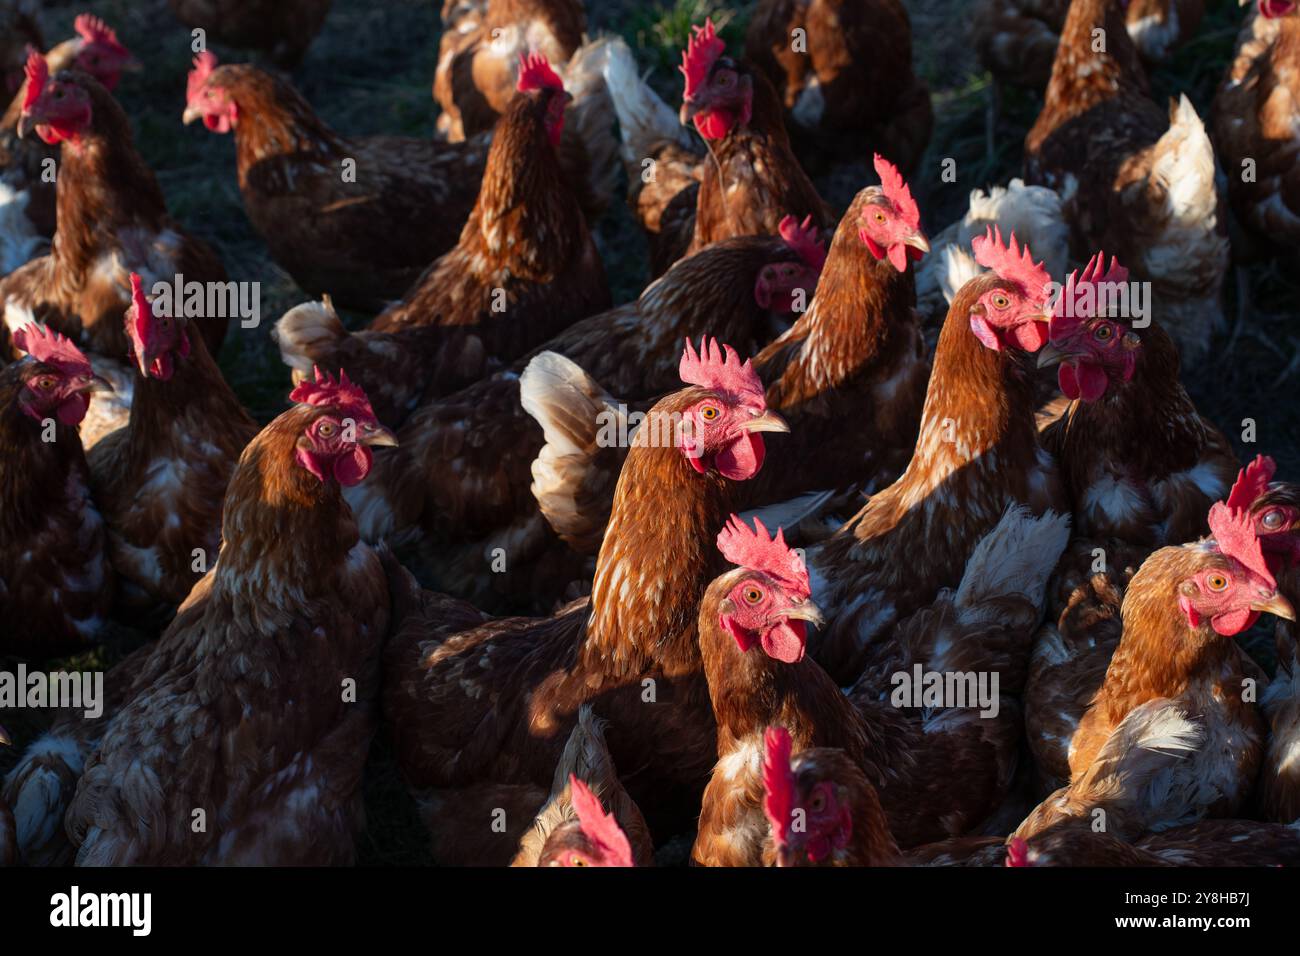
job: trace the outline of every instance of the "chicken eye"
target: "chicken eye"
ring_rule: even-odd
[[[576,855],[571,857],[570,866],[583,867],[587,866],[587,862],[582,858]]]
[[[727,87],[731,85],[734,80],[734,74],[727,72],[722,72],[717,75],[716,80],[717,85],[721,87]]]
[[[885,214],[880,211],[876,211],[873,215],[873,217],[877,223],[881,224],[885,223],[887,218]]]
[[[787,278],[792,278],[796,275],[796,271],[795,267],[791,266],[787,266],[783,271],[783,275]]]
[[[712,422],[718,419],[721,413],[719,409],[715,406],[709,405],[704,405],[701,410],[701,417],[706,421]]]
[[[750,585],[744,589],[743,595],[746,602],[751,605],[755,605],[761,602],[763,598],[763,593],[761,589],[754,585]]]
[[[324,438],[329,438],[333,436],[336,430],[336,429],[333,423],[327,421],[321,423],[318,428],[318,434]]]
[[[1228,579],[1226,575],[1219,573],[1211,573],[1206,580],[1208,586],[1212,591],[1221,592],[1227,588],[1228,584]]]
[[[1001,310],[1010,307],[1010,298],[1006,295],[1002,293],[994,293],[990,299],[995,308]]]
[[[826,803],[826,798],[824,792],[819,789],[813,795],[811,799],[809,808],[812,813],[820,813],[825,809]]]
[[[37,388],[43,391],[47,391],[53,389],[57,383],[57,379],[52,376],[41,376],[34,381]]]
[[[1270,531],[1278,530],[1283,525],[1283,516],[1281,510],[1273,509],[1264,514],[1261,520],[1261,526]]]
[[[1094,337],[1098,340],[1103,342],[1111,340],[1114,334],[1112,326],[1107,323],[1103,323],[1097,327],[1094,333]]]

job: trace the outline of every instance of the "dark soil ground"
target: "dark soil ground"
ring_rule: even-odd
[[[235,181],[233,139],[180,124],[192,40],[162,0],[45,0],[41,20],[50,43],[69,36],[74,15],[89,9],[113,26],[147,69],[125,77],[117,92],[134,123],[137,144],[161,181],[174,216],[218,247],[233,279],[261,282],[263,323],[253,330],[233,326],[219,360],[228,379],[258,421],[268,421],[285,407],[290,382],[269,334],[282,311],[308,298],[271,259],[244,212]],[[348,135],[390,133],[431,136],[437,112],[430,93],[436,59],[441,5],[430,0],[335,0],[329,18],[292,80],[328,123]],[[917,68],[931,85],[938,118],[926,160],[912,183],[928,227],[935,231],[965,212],[969,192],[1019,175],[1023,138],[1037,114],[1040,96],[1014,91],[1005,97],[992,155],[986,149],[985,118],[989,84],[969,42],[971,0],[904,0],[912,16]],[[1276,456],[1283,476],[1300,474],[1300,446],[1294,436],[1300,413],[1293,397],[1292,362],[1300,347],[1294,316],[1300,278],[1289,261],[1250,266],[1254,306],[1240,327],[1235,326],[1235,290],[1228,289],[1229,327],[1222,330],[1210,361],[1186,380],[1201,409],[1233,438],[1244,457],[1262,450]],[[681,95],[676,67],[689,24],[711,14],[728,40],[739,40],[753,4],[718,0],[635,1],[588,0],[590,31],[623,34],[670,104]],[[412,802],[402,788],[387,744],[380,740],[372,752],[365,792],[369,824],[360,846],[364,864],[428,863],[427,845]],[[1226,68],[1241,15],[1235,3],[1219,0],[1208,15],[1197,38],[1152,76],[1158,97],[1187,93],[1203,118]],[[646,284],[645,245],[628,212],[618,204],[600,225],[597,236],[616,303],[633,299]],[[871,181],[864,165],[825,185],[835,195],[849,194]],[[116,660],[123,648],[112,645],[64,664],[101,668]],[[19,746],[40,730],[26,713],[4,717]],[[957,160],[957,183],[940,182],[940,163],[947,157]],[[1257,422],[1257,445],[1241,445],[1242,419]],[[210,46],[224,62],[248,59],[248,55],[214,43]],[[12,750],[0,760],[1,768],[17,757]]]

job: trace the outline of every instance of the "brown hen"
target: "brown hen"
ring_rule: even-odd
[[[765,73],[781,98],[791,125],[795,148],[806,164],[825,166],[827,160],[859,159],[874,152],[890,158],[906,175],[914,172],[928,143],[934,120],[928,86],[913,72],[911,23],[901,0],[761,0],[747,27],[745,57]]]
[[[364,480],[372,459],[371,447],[394,441],[375,420],[363,393],[349,383],[321,379],[294,389],[294,405],[264,428],[242,454],[224,500],[221,550],[214,568],[196,585],[159,641],[109,673],[107,682],[132,688],[110,718],[83,772],[65,819],[81,865],[164,864],[346,864],[355,859],[353,836],[360,822],[362,770],[377,718],[379,647],[389,627],[390,590],[378,555],[362,542],[339,486]]]

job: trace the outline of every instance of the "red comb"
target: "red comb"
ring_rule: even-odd
[[[148,314],[152,315],[152,309],[150,304],[147,299],[142,286],[142,278],[138,273],[132,272],[130,275],[130,280],[133,304],[141,315]]]
[[[682,56],[682,63],[679,68],[685,78],[685,89],[684,96],[689,99],[698,88],[707,80],[713,65],[725,50],[725,42],[717,36],[711,18],[707,18],[703,27],[692,27],[693,33]]]
[[[1234,559],[1265,581],[1268,586],[1275,587],[1276,582],[1264,558],[1259,538],[1248,510],[1234,508],[1223,502],[1217,502],[1211,507],[1208,517],[1208,523],[1218,549],[1223,554]]]
[[[564,90],[563,82],[552,68],[544,54],[535,51],[527,54],[520,53],[519,74],[517,88],[517,92],[528,92],[544,88]]]
[[[1128,282],[1129,271],[1113,256],[1105,273],[1101,271],[1105,261],[1105,252],[1098,251],[1089,261],[1082,273],[1075,271],[1068,278],[1055,307],[1051,325],[1051,336],[1055,338],[1073,333],[1084,320],[1095,317],[1098,313],[1098,305],[1101,300],[1095,287],[1104,284]]]
[[[1255,459],[1239,472],[1238,476],[1229,493],[1226,503],[1229,508],[1236,510],[1249,510],[1260,496],[1266,492],[1276,470],[1276,463],[1270,456],[1258,455]]]
[[[795,778],[790,765],[792,746],[790,734],[784,727],[773,726],[767,728],[764,735],[763,781],[765,790],[764,811],[771,825],[775,841],[779,845],[787,842],[794,808]]]
[[[90,13],[82,13],[75,18],[74,25],[75,32],[86,42],[96,42],[110,47],[122,53],[128,53],[126,49],[118,40],[115,31],[111,28],[100,18]]]
[[[679,376],[683,382],[731,394],[743,400],[765,406],[765,392],[761,381],[748,359],[742,364],[736,351],[728,345],[719,346],[716,338],[702,338],[701,348],[698,354],[688,338],[679,366]]]
[[[989,226],[985,236],[975,238],[971,243],[978,264],[992,270],[1005,280],[1018,284],[1026,297],[1045,303],[1049,295],[1050,275],[1041,263],[1035,265],[1029,246],[1019,247],[1013,231],[1010,236],[1009,243],[1004,245],[999,226]]]
[[[811,592],[809,575],[806,566],[796,553],[785,544],[782,528],[772,537],[759,518],[755,517],[755,528],[751,529],[739,516],[732,514],[728,523],[717,537],[717,547],[724,557],[733,564],[768,575],[802,598],[809,596]]]
[[[153,319],[152,307],[147,298],[143,289],[141,276],[133,272],[130,277],[133,307],[136,311],[134,322],[137,332],[143,339],[146,325]]]
[[[1007,844],[1007,854],[1004,866],[1011,867],[1026,867],[1030,865],[1028,858],[1028,849],[1026,841],[1020,837],[1014,837]]]
[[[599,800],[586,785],[574,775],[570,773],[571,801],[584,834],[599,851],[607,866],[622,867],[635,867],[629,840],[611,813],[606,814]]]
[[[83,375],[92,373],[91,365],[84,355],[70,339],[44,326],[32,323],[14,332],[12,337],[13,343],[17,348],[68,375]]]
[[[788,246],[798,254],[805,264],[819,272],[823,268],[826,258],[825,244],[818,238],[818,229],[813,223],[811,213],[800,223],[794,215],[786,215],[779,224],[779,233]]]
[[[920,227],[920,212],[907,184],[895,166],[878,154],[874,154],[874,167],[881,180],[883,192],[909,226],[914,229]]]
[[[187,77],[187,100],[193,98],[202,88],[207,79],[218,65],[218,58],[209,51],[204,51],[194,56],[192,68]]]
[[[374,420],[375,416],[365,391],[350,381],[345,371],[341,370],[337,381],[330,375],[314,367],[315,381],[301,381],[290,393],[290,401],[315,406],[335,406],[356,417]]]
[[[24,70],[28,83],[22,106],[24,112],[28,111],[35,103],[39,97],[49,77],[48,65],[42,55],[33,48],[29,46]]]

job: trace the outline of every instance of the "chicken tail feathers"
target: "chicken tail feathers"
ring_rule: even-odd
[[[275,324],[273,337],[279,347],[282,360],[291,370],[294,383],[311,378],[316,365],[332,369],[339,364],[333,359],[342,341],[349,335],[333,306],[329,296],[324,296],[320,302],[306,302],[292,308]]]
[[[54,866],[72,863],[73,847],[64,828],[64,816],[76,792],[87,755],[83,743],[71,735],[50,732],[36,740],[5,779],[1,798],[13,810],[19,859],[29,865]]]
[[[691,151],[695,148],[690,134],[681,124],[675,111],[642,80],[632,51],[621,38],[611,38],[606,48],[603,66],[605,81],[619,121],[623,161],[630,177],[640,178],[642,160],[655,154],[657,145],[666,141]]]
[[[532,464],[532,491],[542,513],[554,531],[579,553],[593,554],[598,550],[608,518],[610,496],[599,491],[617,479],[617,468],[612,476],[602,474],[599,458],[613,450],[600,438],[611,427],[625,435],[627,428],[627,407],[611,397],[577,364],[557,353],[543,352],[536,356],[520,376],[520,397],[523,408],[542,426],[545,444]]]
[[[564,69],[564,86],[574,98],[567,111],[560,153],[562,163],[589,220],[597,218],[607,210],[613,199],[618,179],[619,138],[614,129],[615,109],[605,81],[604,72],[609,46],[616,41],[611,38],[601,38],[586,43],[575,52]]]
[[[1147,204],[1153,236],[1142,245],[1143,272],[1159,278],[1161,310],[1157,316],[1176,341],[1186,363],[1193,364],[1205,355],[1212,333],[1223,321],[1220,293],[1229,265],[1229,245],[1224,222],[1222,199],[1216,181],[1215,151],[1203,122],[1186,96],[1181,96],[1170,108],[1170,127],[1155,145],[1143,200]]]
[[[1004,514],[997,525],[981,540],[967,564],[956,598],[959,613],[1010,596],[1019,596],[1041,608],[1047,581],[1070,537],[1070,517],[1050,510],[1037,518],[1024,505],[1011,505]]]

